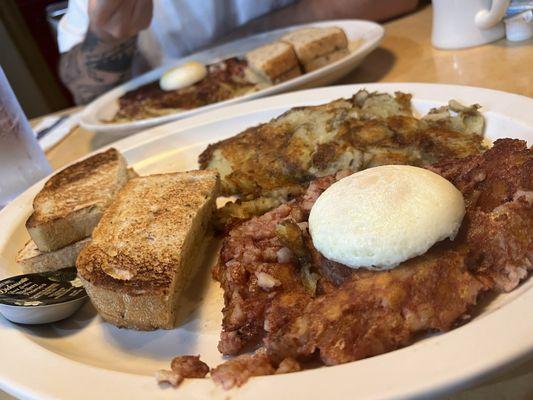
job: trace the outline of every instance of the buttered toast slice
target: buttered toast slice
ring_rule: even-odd
[[[104,210],[110,203],[116,193],[126,182],[128,178],[128,173],[126,161],[118,151],[113,148],[81,161],[64,169],[49,179],[35,198],[33,204],[34,211],[25,224],[32,239],[40,251],[47,252],[54,251],[88,237],[101,217]]]
[[[94,230],[91,243],[82,250],[77,260],[78,273],[94,305],[102,317],[117,326],[146,330],[161,328],[170,329],[175,326],[176,309],[180,294],[199,256],[198,250],[205,238],[219,189],[219,179],[217,173],[206,170],[145,176],[131,179],[117,195]]]

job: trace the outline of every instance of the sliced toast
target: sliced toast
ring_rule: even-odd
[[[301,68],[298,66],[290,70],[285,72],[277,77],[274,81],[274,83],[279,83],[292,79],[301,75]]]
[[[347,38],[343,30],[337,27],[327,27],[323,28],[313,27],[309,27],[293,31],[286,34],[281,37],[280,41],[285,42],[293,47],[298,59],[302,64],[306,64],[317,58],[333,52],[347,48],[348,44]]]
[[[90,242],[91,238],[87,238],[52,252],[41,252],[31,239],[18,254],[17,261],[21,266],[24,273],[38,273],[58,270],[64,268],[75,266],[77,257],[81,250]]]
[[[280,42],[275,42],[255,49],[245,54],[250,68],[265,79],[271,82],[276,83],[287,79],[287,76],[293,77],[301,74],[301,70],[292,46],[288,44]]]
[[[34,200],[33,205],[34,211],[25,224],[32,239],[40,251],[47,252],[54,251],[86,238],[91,235],[92,231],[116,193],[128,180],[128,171],[126,161],[116,149],[109,149],[70,166],[64,169],[49,179]]]
[[[188,280],[199,256],[199,248],[204,241],[219,189],[219,178],[215,172],[207,170],[154,175],[131,179],[117,195],[94,230],[91,243],[82,250],[77,260],[78,273],[95,307],[103,318],[117,326],[145,330],[161,328],[172,329],[176,322],[176,309],[180,294]]]

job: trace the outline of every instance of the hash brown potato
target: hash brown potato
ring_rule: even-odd
[[[443,107],[431,110],[425,117],[417,118],[411,108],[411,95],[399,92],[393,96],[383,93],[370,93],[362,89],[349,99],[340,99],[321,105],[294,108],[267,123],[249,128],[235,136],[208,146],[199,158],[200,168],[217,170],[221,177],[222,195],[236,195],[241,198],[235,203],[228,203],[218,214],[218,224],[222,226],[236,220],[242,220],[262,213],[296,196],[301,195],[311,180],[336,173],[349,174],[370,167],[389,164],[405,164],[417,166],[430,165],[441,160],[451,158],[461,158],[482,153],[487,147],[483,142],[484,119],[478,110],[478,104],[466,107],[454,101]]]

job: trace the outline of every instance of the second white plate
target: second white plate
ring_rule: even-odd
[[[117,87],[96,99],[85,108],[81,116],[81,126],[85,129],[92,131],[123,135],[171,121],[184,118],[219,107],[261,97],[293,90],[327,85],[341,78],[353,69],[373,50],[379,45],[384,33],[383,27],[370,21],[354,20],[333,20],[304,25],[317,27],[338,26],[344,30],[350,42],[360,41],[356,48],[347,56],[333,63],[285,82],[239,97],[186,111],[180,111],[171,114],[124,123],[109,123],[104,121],[111,119],[118,109],[118,100],[122,95],[143,85],[159,79],[162,75],[172,64],[164,66],[144,74],[122,85]],[[187,56],[179,60],[175,64],[183,63],[188,60],[195,60],[208,64],[233,56],[242,55],[250,50],[275,40],[287,32],[305,26],[299,25],[255,35]]]

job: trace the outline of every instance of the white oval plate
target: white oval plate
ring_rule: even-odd
[[[341,78],[353,69],[373,50],[379,45],[384,33],[383,27],[370,21],[354,20],[331,20],[309,24],[294,26],[255,35],[187,56],[174,62],[144,74],[114,89],[99,97],[88,105],[82,113],[80,123],[83,128],[92,131],[123,135],[153,126],[190,116],[226,105],[293,90],[327,85]],[[161,76],[170,66],[183,63],[188,60],[196,60],[207,64],[233,56],[242,55],[250,50],[277,39],[285,33],[304,26],[338,26],[344,30],[350,42],[362,40],[349,55],[333,63],[311,72],[276,85],[239,97],[186,111],[181,111],[171,114],[124,123],[108,123],[104,121],[112,118],[118,109],[118,99],[125,93],[145,84],[158,80]]]
[[[0,387],[12,394],[26,398],[51,398],[204,399],[208,398],[299,399],[320,398],[343,399],[378,399],[434,396],[464,387],[491,373],[533,353],[533,320],[530,316],[533,302],[533,279],[528,280],[511,293],[497,296],[470,322],[445,334],[433,335],[403,349],[367,359],[333,367],[325,367],[291,374],[253,378],[240,389],[227,393],[208,380],[188,380],[177,390],[158,387],[152,375],[156,369],[167,368],[172,357],[179,354],[199,354],[212,367],[223,361],[216,348],[221,324],[222,292],[204,269],[204,287],[198,278],[186,297],[195,310],[178,329],[169,331],[139,332],[116,328],[97,317],[89,303],[70,319],[46,326],[36,327],[17,326],[0,317]],[[294,106],[322,103],[340,97],[348,97],[362,88],[392,93],[397,90],[412,93],[414,109],[424,114],[429,108],[445,104],[450,99],[456,99],[466,104],[479,103],[486,118],[486,136],[491,139],[512,136],[533,142],[533,99],[485,89],[460,86],[421,84],[390,83],[329,87],[285,94],[213,111],[203,115],[161,126],[113,144],[141,174],[197,168],[197,156],[208,144],[233,135],[245,128],[268,120]],[[24,223],[31,211],[32,199],[44,182],[40,182],[29,189],[0,212],[0,278],[20,273],[14,257],[27,239]]]

